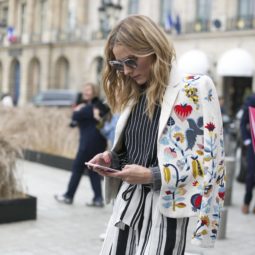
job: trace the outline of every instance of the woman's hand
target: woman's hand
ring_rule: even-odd
[[[93,115],[94,119],[98,121],[99,123],[100,121],[101,123],[102,119],[100,116],[100,110],[97,108],[93,108]]]
[[[83,103],[78,105],[74,108],[74,111],[81,111],[79,110],[85,106],[85,104]]]
[[[131,184],[148,184],[152,183],[152,174],[150,169],[139,165],[133,164],[131,165],[126,165],[121,171],[113,173],[111,173],[111,177],[121,178],[122,180]]]
[[[112,159],[112,155],[110,151],[106,151],[98,154],[92,158],[89,162],[90,163],[96,164],[108,167],[110,167]],[[106,171],[99,168],[93,167],[88,167],[99,174],[103,176],[111,176],[111,173],[107,172]]]

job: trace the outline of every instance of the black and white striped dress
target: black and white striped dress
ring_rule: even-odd
[[[106,236],[102,249],[101,255],[157,255],[165,254],[170,255],[180,255],[184,254],[186,239],[186,234],[188,222],[188,218],[183,218],[177,219],[167,218],[160,213],[157,207],[159,192],[152,189],[151,185],[134,185],[123,182],[115,201],[112,215],[108,225]],[[131,113],[123,135],[123,147],[122,151],[119,155],[122,167],[126,164],[136,164],[148,167],[154,167],[158,165],[157,158],[157,137],[160,112],[160,106],[156,107],[152,120],[145,114],[146,106],[146,96],[144,92],[140,97],[138,104],[135,105]]]

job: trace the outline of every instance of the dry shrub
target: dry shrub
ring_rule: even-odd
[[[23,189],[19,181],[21,179],[17,177],[16,167],[16,159],[21,156],[21,150],[13,140],[6,138],[1,132],[0,134],[0,199],[10,199],[19,197],[24,197]]]
[[[0,124],[0,132],[14,141],[16,144],[24,149],[29,149],[61,156],[71,158],[75,156],[78,144],[78,131],[69,127],[71,113],[71,109],[51,108],[36,108],[32,106],[27,106],[25,107],[7,109],[1,109],[0,112],[1,119]]]

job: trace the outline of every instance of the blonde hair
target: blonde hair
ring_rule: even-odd
[[[121,111],[132,98],[137,104],[140,94],[139,87],[130,77],[126,76],[122,73],[117,72],[109,65],[108,61],[114,59],[113,49],[116,44],[119,44],[129,49],[136,57],[144,57],[153,54],[153,58],[150,75],[148,82],[149,86],[146,91],[147,101],[147,111],[150,117],[152,117],[156,104],[161,104],[163,100],[163,96],[167,85],[168,85],[170,73],[172,65],[172,61],[175,56],[175,50],[169,42],[164,32],[148,17],[141,15],[132,15],[123,20],[113,28],[108,37],[105,49],[105,55],[106,61],[103,74],[103,84],[108,103],[114,113],[115,112]]]
[[[99,95],[99,88],[95,83],[91,82],[85,82],[82,87],[84,89],[86,87],[91,87],[91,88],[93,92],[93,97],[98,97]]]

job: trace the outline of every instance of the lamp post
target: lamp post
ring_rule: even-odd
[[[120,0],[116,3],[115,3],[111,0],[103,0],[101,1],[101,5],[98,9],[99,13],[100,26],[100,30],[102,35],[102,38],[106,38],[108,34],[111,30],[115,24],[119,17],[120,11],[122,10],[122,6],[120,4]]]

